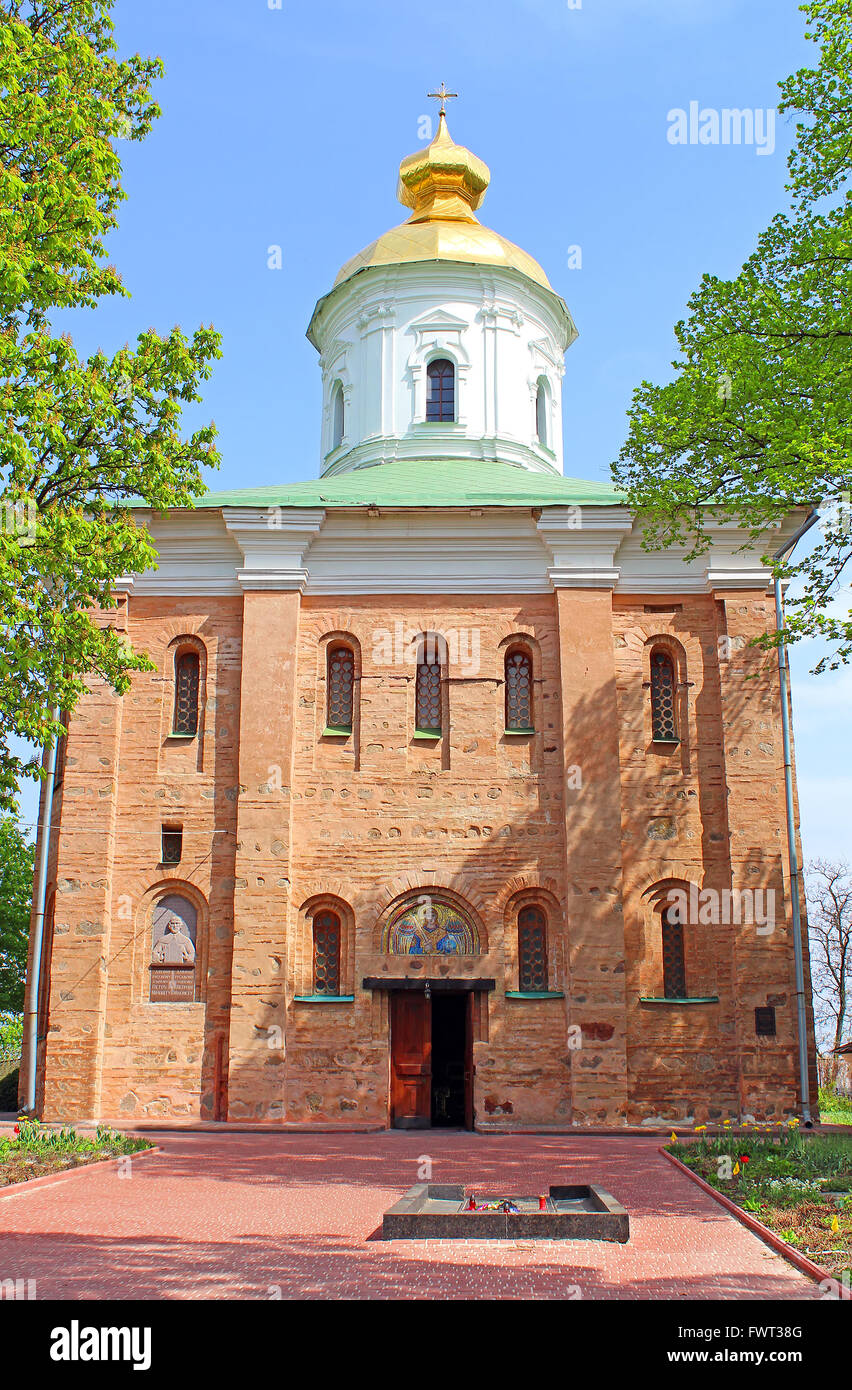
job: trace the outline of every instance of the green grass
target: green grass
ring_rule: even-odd
[[[821,1087],[819,1091],[819,1106],[821,1119],[824,1123],[852,1125],[852,1099],[836,1095],[832,1089]]]
[[[840,1185],[831,1190],[852,1190],[852,1136],[807,1134],[789,1128],[777,1137],[761,1134],[738,1136],[726,1134],[667,1145],[668,1150],[689,1166],[699,1168],[706,1180],[724,1190],[730,1180],[718,1177],[718,1173],[726,1171],[726,1158],[739,1166],[742,1183],[756,1184],[790,1179],[793,1184],[812,1182],[822,1184],[837,1179]]]

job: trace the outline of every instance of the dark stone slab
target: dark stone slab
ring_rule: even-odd
[[[550,1186],[545,1210],[540,1210],[538,1196],[513,1197],[505,1193],[485,1193],[472,1188],[477,1203],[507,1198],[521,1209],[516,1213],[496,1211],[470,1211],[466,1210],[469,1194],[462,1185],[419,1183],[410,1188],[398,1202],[383,1214],[382,1239],[584,1239],[623,1242],[629,1241],[629,1217],[625,1209],[605,1190],[595,1185]]]

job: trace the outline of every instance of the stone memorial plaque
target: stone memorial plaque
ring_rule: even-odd
[[[195,1002],[195,965],[191,964],[186,966],[151,966],[150,1002]]]
[[[170,895],[158,904],[154,914],[153,933],[153,944],[150,967],[150,1002],[192,1002],[195,998],[195,911],[192,905],[178,895]]]

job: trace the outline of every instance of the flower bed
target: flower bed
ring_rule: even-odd
[[[706,1127],[699,1127],[695,1139],[677,1140],[674,1135],[666,1150],[745,1212],[751,1213],[781,1239],[836,1278],[852,1268],[852,1135],[808,1135],[798,1132],[795,1121],[785,1126],[744,1126],[744,1133],[702,1137]]]
[[[12,1136],[0,1136],[0,1187],[28,1181],[113,1157],[125,1157],[153,1147],[147,1140],[127,1136],[102,1126],[91,1136],[79,1135],[71,1128],[56,1130],[44,1128],[38,1122],[22,1118],[15,1127]]]

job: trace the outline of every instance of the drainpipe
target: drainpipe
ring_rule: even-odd
[[[796,836],[789,703],[789,683],[787,645],[782,636],[777,645],[777,654],[780,689],[789,874],[791,897],[798,1039],[798,1059],[803,1125],[812,1127],[809,1080],[801,913],[800,908],[800,871]],[[773,563],[778,564],[783,557],[789,555],[799,540],[819,520],[819,512],[815,508],[788,542],[773,554]],[[774,584],[776,632],[784,633],[784,610],[781,578],[776,576]]]
[[[30,1113],[34,1112],[36,1103],[36,1088],[39,1002],[45,910],[53,799],[57,752],[57,739],[44,749],[47,773],[40,831],[36,880],[32,964],[27,984],[27,996],[24,1021],[24,1035],[27,1059],[24,1110]],[[54,721],[59,722],[59,711],[53,710]]]

